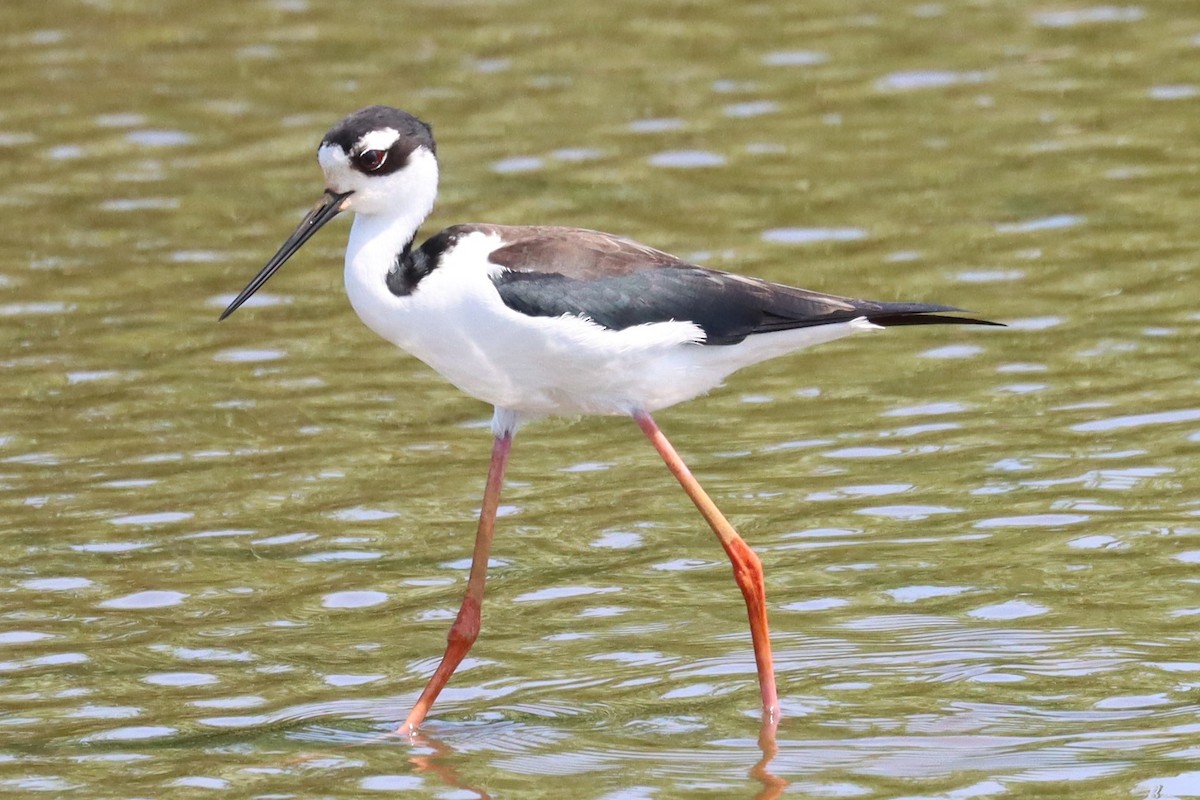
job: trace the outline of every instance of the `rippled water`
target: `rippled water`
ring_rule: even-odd
[[[390,792],[432,797],[804,797],[1200,797],[1200,531],[1196,252],[1200,10],[1183,0],[1127,5],[1033,2],[576,4],[217,2],[111,2],[6,7],[1,52],[0,323],[5,400],[0,418],[0,793],[34,797],[358,797]],[[658,415],[665,430],[765,562],[784,717],[770,763],[757,743],[756,688],[743,608],[719,548],[634,426],[620,419],[541,422],[518,437],[498,528],[482,637],[415,744],[388,739],[435,665],[464,583],[488,451],[487,410],[372,336],[354,319],[339,285],[345,226],[332,225],[235,318],[214,319],[321,190],[312,150],[332,120],[370,101],[403,105],[436,125],[444,195],[430,227],[466,220],[556,223],[614,230],[713,266],[855,296],[947,302],[1008,323],[1008,330],[904,330],[842,342],[746,371],[710,397]]]

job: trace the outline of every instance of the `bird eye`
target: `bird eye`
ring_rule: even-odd
[[[364,151],[356,157],[357,163],[366,171],[376,171],[384,165],[387,155],[387,150],[373,149]]]

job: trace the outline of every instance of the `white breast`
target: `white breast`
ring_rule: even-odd
[[[525,417],[559,414],[626,414],[637,408],[653,411],[706,393],[737,369],[810,344],[842,337],[862,326],[852,323],[753,336],[737,346],[702,346],[703,331],[693,323],[676,321],[647,324],[615,332],[580,317],[529,317],[504,305],[490,278],[502,268],[487,261],[488,255],[503,244],[499,236],[476,233],[461,238],[409,296],[393,296],[384,281],[392,260],[379,258],[361,226],[357,217],[346,259],[346,287],[353,307],[370,329],[427,364],[465,393]]]

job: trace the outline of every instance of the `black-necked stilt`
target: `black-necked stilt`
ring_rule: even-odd
[[[765,722],[773,731],[778,711],[761,562],[709,498],[649,414],[703,394],[740,368],[866,329],[915,324],[999,324],[943,314],[959,310],[941,305],[865,301],[824,294],[695,266],[666,253],[611,234],[575,228],[465,224],[447,228],[414,249],[415,234],[435,204],[439,172],[431,127],[412,115],[390,107],[372,106],[347,116],[327,133],[316,152],[327,183],[324,197],[221,316],[223,320],[260,288],[317,230],[343,210],[356,212],[345,258],[345,283],[353,308],[370,329],[432,367],[461,390],[494,406],[492,428],[495,438],[466,593],[439,665],[400,730],[413,732],[478,636],[486,569],[502,481],[514,433],[522,422],[547,415],[609,414],[633,417],[721,541],[747,605]]]

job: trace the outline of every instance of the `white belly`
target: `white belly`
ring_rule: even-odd
[[[346,286],[353,307],[365,323],[379,335],[423,361],[465,393],[525,418],[558,414],[627,414],[636,409],[652,411],[687,400],[711,390],[737,369],[814,344],[839,338],[871,324],[863,321],[752,336],[738,345],[704,346],[702,329],[689,322],[652,323],[614,332],[580,317],[529,317],[504,305],[489,277],[501,267],[490,267],[485,257],[500,244],[498,238],[474,233],[443,254],[440,266],[425,277],[409,296],[396,296],[387,289],[385,275],[361,266],[371,260],[352,241],[347,253]]]

